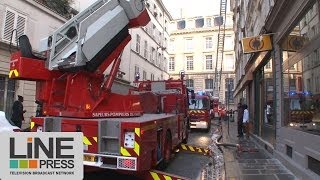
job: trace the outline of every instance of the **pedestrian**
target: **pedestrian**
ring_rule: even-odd
[[[236,137],[242,137],[243,135],[243,111],[244,113],[243,108],[241,103],[238,103],[237,110],[238,114],[237,118],[238,130],[238,136]]]
[[[23,96],[18,95],[18,100],[14,102],[13,106],[12,107],[12,113],[11,120],[15,125],[16,126],[20,128],[21,128],[22,124],[22,121],[24,121],[24,117],[23,114],[27,111],[23,110],[23,105],[22,103],[24,100]]]
[[[243,106],[243,126],[245,130],[246,137],[248,138],[249,136],[250,127],[249,118],[249,114],[248,107],[245,103]]]

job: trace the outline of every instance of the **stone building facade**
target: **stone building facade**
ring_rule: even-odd
[[[227,13],[224,48],[224,57],[221,65],[221,61],[217,59],[218,26],[215,27],[214,20],[217,16],[194,17],[188,18],[177,19],[171,22],[170,29],[169,54],[168,71],[171,78],[179,78],[179,73],[183,71],[185,74],[186,84],[189,89],[195,90],[195,92],[202,91],[210,93],[214,96],[214,90],[215,70],[217,65],[218,74],[222,65],[222,73],[219,95],[221,104],[230,105],[233,109],[233,97],[232,97],[234,86],[234,80],[235,56],[233,48],[234,33],[232,27],[232,13]]]
[[[36,106],[35,102],[35,82],[30,81],[12,80],[8,78],[9,71],[10,51],[14,52],[16,50],[15,43],[16,36],[14,32],[13,37],[13,46],[10,50],[9,44],[11,39],[12,30],[17,29],[17,36],[25,34],[29,37],[31,45],[36,52],[39,47],[40,38],[41,39],[47,36],[66,21],[66,19],[38,3],[32,0],[27,0],[23,1],[19,0],[13,0],[9,1],[0,1],[0,43],[0,110],[5,112],[8,119],[11,115],[11,110],[13,102],[17,99],[17,95],[21,95],[24,96],[24,107],[27,112],[24,115],[26,121],[22,127],[26,127],[30,117],[35,115]]]

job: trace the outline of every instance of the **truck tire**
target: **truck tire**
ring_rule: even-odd
[[[167,131],[166,136],[164,148],[163,160],[162,161],[159,165],[158,168],[159,170],[163,170],[168,166],[171,159],[172,140],[171,135],[169,131]]]
[[[166,134],[165,146],[164,155],[164,160],[165,164],[168,164],[169,163],[171,159],[172,149],[172,140],[171,135],[168,131]]]
[[[187,144],[189,135],[189,131],[191,130],[187,129],[186,130],[185,134],[186,132],[185,137],[182,141],[182,143]]]
[[[185,134],[185,137],[182,141],[182,143],[187,144],[189,136],[189,132],[191,131],[190,124],[190,120],[188,116],[187,119]]]
[[[211,126],[211,122],[210,120],[207,126],[206,132],[210,132]]]

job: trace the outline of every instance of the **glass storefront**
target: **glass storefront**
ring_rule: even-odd
[[[274,83],[273,72],[272,60],[270,57],[264,64],[261,68],[256,71],[254,77],[254,85],[255,83],[254,90],[255,97],[254,101],[255,103],[254,112],[254,133],[272,145],[276,144],[275,143],[275,129],[274,104],[274,90],[273,81]]]
[[[284,125],[299,130],[317,135],[320,135],[320,49],[319,45],[320,41],[319,34],[319,18],[318,5],[316,3],[305,16],[284,41],[282,46],[283,52],[283,80],[284,86],[283,90],[284,96],[283,103],[284,101]]]
[[[261,137],[268,142],[273,145],[274,145],[275,141],[275,127],[274,106],[274,88],[273,83],[274,81],[273,76],[273,72],[272,59],[269,59],[263,68],[263,78],[261,84],[261,92],[262,90],[261,99],[261,105],[262,109],[261,114],[262,114],[261,129]]]

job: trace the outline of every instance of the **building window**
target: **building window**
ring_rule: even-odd
[[[269,61],[266,65],[266,69],[271,69],[271,61]]]
[[[8,78],[4,76],[0,76],[0,111],[4,111],[6,114],[6,118],[9,119],[11,118],[12,110],[12,106],[15,100],[15,93],[16,85],[16,81]]]
[[[225,81],[225,99],[227,104],[232,103],[233,103],[233,95],[234,83],[234,79],[232,78],[226,78]]]
[[[226,78],[225,81],[225,88],[228,89],[233,90],[234,88],[234,79],[232,78]]]
[[[175,71],[175,61],[174,57],[170,57],[169,62],[169,71]]]
[[[185,39],[185,49],[186,51],[190,51],[193,50],[193,42],[192,38],[189,38]]]
[[[151,73],[151,81],[154,81],[154,74]]]
[[[136,52],[139,53],[140,53],[140,42],[141,38],[140,35],[137,34],[136,37]]]
[[[148,42],[146,41],[144,41],[144,57],[147,58],[148,56]]]
[[[235,66],[235,62],[234,55],[232,54],[226,54],[224,60],[225,58],[223,65],[224,70],[229,71],[234,71]]]
[[[230,50],[229,51],[234,49],[234,44],[233,46],[234,43],[233,42],[234,40],[231,35],[225,35],[225,43],[224,41],[225,45],[224,49],[226,50]]]
[[[198,18],[200,19],[196,19],[195,22],[195,27],[198,28],[202,28],[204,25],[204,19],[202,18]]]
[[[194,64],[193,60],[193,56],[187,56],[187,70],[193,70],[194,68],[193,62]]]
[[[137,66],[135,66],[134,77],[136,78],[138,75],[140,77],[139,67]]]
[[[164,28],[166,32],[167,30],[167,28],[168,24],[166,19],[165,21]]]
[[[175,48],[174,45],[174,39],[170,39],[169,46],[169,51],[172,52],[173,52]]]
[[[289,79],[289,90],[292,91],[296,91],[296,79]]]
[[[212,26],[212,22],[211,18],[206,18],[206,25],[207,27],[211,27]]]
[[[20,14],[13,10],[7,8],[6,11],[4,23],[3,28],[3,32],[2,39],[7,42],[10,42],[11,38],[12,31],[15,29],[17,30],[17,37],[16,37],[14,32],[12,39],[13,41],[11,42],[15,44],[15,43],[18,37],[19,37],[24,34],[25,34],[26,30],[26,23],[27,19],[26,16],[24,16]]]
[[[181,20],[177,22],[177,29],[180,30],[185,29],[186,25],[186,24],[185,20]]]
[[[156,57],[156,53],[155,48],[151,47],[151,52],[150,56],[152,56],[150,58],[152,63],[155,63]]]
[[[143,71],[143,80],[147,80],[147,72],[145,71]]]
[[[208,90],[213,89],[213,79],[205,79],[205,89]]]
[[[186,79],[186,87],[192,89],[194,89],[194,80],[192,79]]]
[[[161,64],[160,66],[161,62],[161,53],[158,53],[157,64],[155,64],[161,68]]]
[[[206,37],[205,40],[206,43],[205,46],[206,49],[212,49],[213,42],[212,41],[212,37]]]
[[[157,30],[155,25],[153,23],[152,33],[152,37],[155,38],[156,33],[156,29]]]
[[[213,64],[212,55],[207,55],[205,56],[206,60],[206,70],[212,70],[213,68]]]

